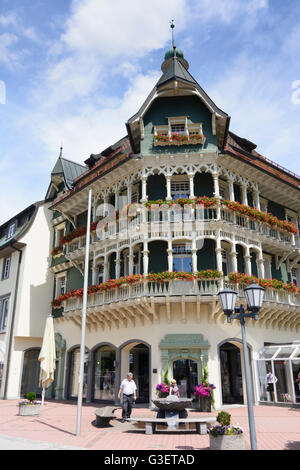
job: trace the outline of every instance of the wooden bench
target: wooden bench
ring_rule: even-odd
[[[111,419],[115,419],[117,417],[113,414],[115,410],[120,408],[121,407],[111,406],[107,406],[105,407],[96,409],[95,411],[96,419],[96,426],[103,427],[108,426]]]
[[[185,423],[186,425],[185,430],[190,430],[190,424],[195,424],[196,430],[197,433],[202,435],[207,434],[207,424],[211,424],[217,422],[215,417],[188,418],[187,418],[143,418],[131,418],[126,421],[130,421],[128,422],[145,423],[145,434],[153,434],[156,429],[156,424],[165,424],[169,427],[165,430],[173,432],[181,430],[176,427],[177,423]],[[187,425],[189,429],[186,429]]]

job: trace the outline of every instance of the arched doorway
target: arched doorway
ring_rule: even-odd
[[[115,401],[115,381],[116,371],[115,373],[116,365],[116,350],[115,346],[108,344],[104,344],[106,345],[101,345],[94,350],[93,355],[94,368],[93,371],[93,400],[95,401],[99,400],[104,401]]]
[[[126,344],[120,348],[121,352],[121,381],[126,377],[128,372],[133,372],[133,377],[137,387],[137,403],[149,403],[150,377],[150,347],[146,343],[138,341],[133,341]]]
[[[198,363],[191,359],[178,359],[173,362],[173,377],[177,382],[179,390],[180,396],[183,397],[194,398],[194,390],[198,382]]]
[[[40,363],[38,359],[40,352],[40,348],[31,349],[24,352],[24,357],[22,377],[21,392],[21,396],[25,397],[27,393],[32,392],[36,393],[38,397],[41,396],[41,388],[39,387],[39,383]]]
[[[242,345],[237,341],[229,341],[222,344],[219,349],[220,364],[221,372],[222,394],[222,398],[223,404],[245,404],[244,393],[243,372],[243,368]],[[250,357],[249,346],[248,349],[248,359],[250,362]]]

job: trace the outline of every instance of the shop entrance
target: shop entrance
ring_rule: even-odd
[[[137,387],[137,403],[149,403],[149,399],[150,381],[149,377],[150,371],[150,354],[149,347],[143,343],[134,342],[128,344],[121,349],[121,381],[127,377],[127,373],[131,372]]]
[[[244,404],[243,391],[242,371],[241,362],[241,358],[240,349],[232,343],[227,342],[220,347],[220,358],[221,372],[222,394],[223,404]]]
[[[198,365],[196,361],[189,359],[180,359],[173,362],[173,377],[176,381],[179,389],[180,397],[184,397],[193,398],[194,389],[198,382]]]

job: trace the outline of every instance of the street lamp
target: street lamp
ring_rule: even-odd
[[[218,293],[221,305],[225,315],[227,316],[227,322],[230,323],[232,319],[237,319],[240,321],[241,327],[243,350],[246,385],[247,398],[248,414],[250,434],[251,448],[253,450],[257,450],[257,446],[253,408],[252,385],[249,366],[245,327],[245,318],[252,318],[257,321],[258,317],[258,313],[262,305],[264,293],[264,289],[253,282],[252,284],[244,289],[247,302],[247,308],[250,313],[246,313],[242,304],[239,308],[235,308],[237,293],[230,289],[226,288]],[[234,311],[237,315],[233,315]]]

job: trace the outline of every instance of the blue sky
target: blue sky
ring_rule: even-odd
[[[6,87],[6,102],[0,97],[0,224],[33,202],[44,198],[49,182],[49,176],[57,158],[62,143],[64,157],[81,163],[92,153],[97,153],[126,134],[125,121],[136,112],[161,74],[160,68],[165,51],[171,46],[170,19],[176,20],[175,37],[177,46],[182,49],[190,65],[190,72],[218,106],[230,115],[232,131],[255,142],[260,153],[300,175],[299,143],[300,127],[300,93],[291,86],[300,87],[300,0],[161,0],[147,2],[140,0],[30,0],[0,0],[0,83]]]

